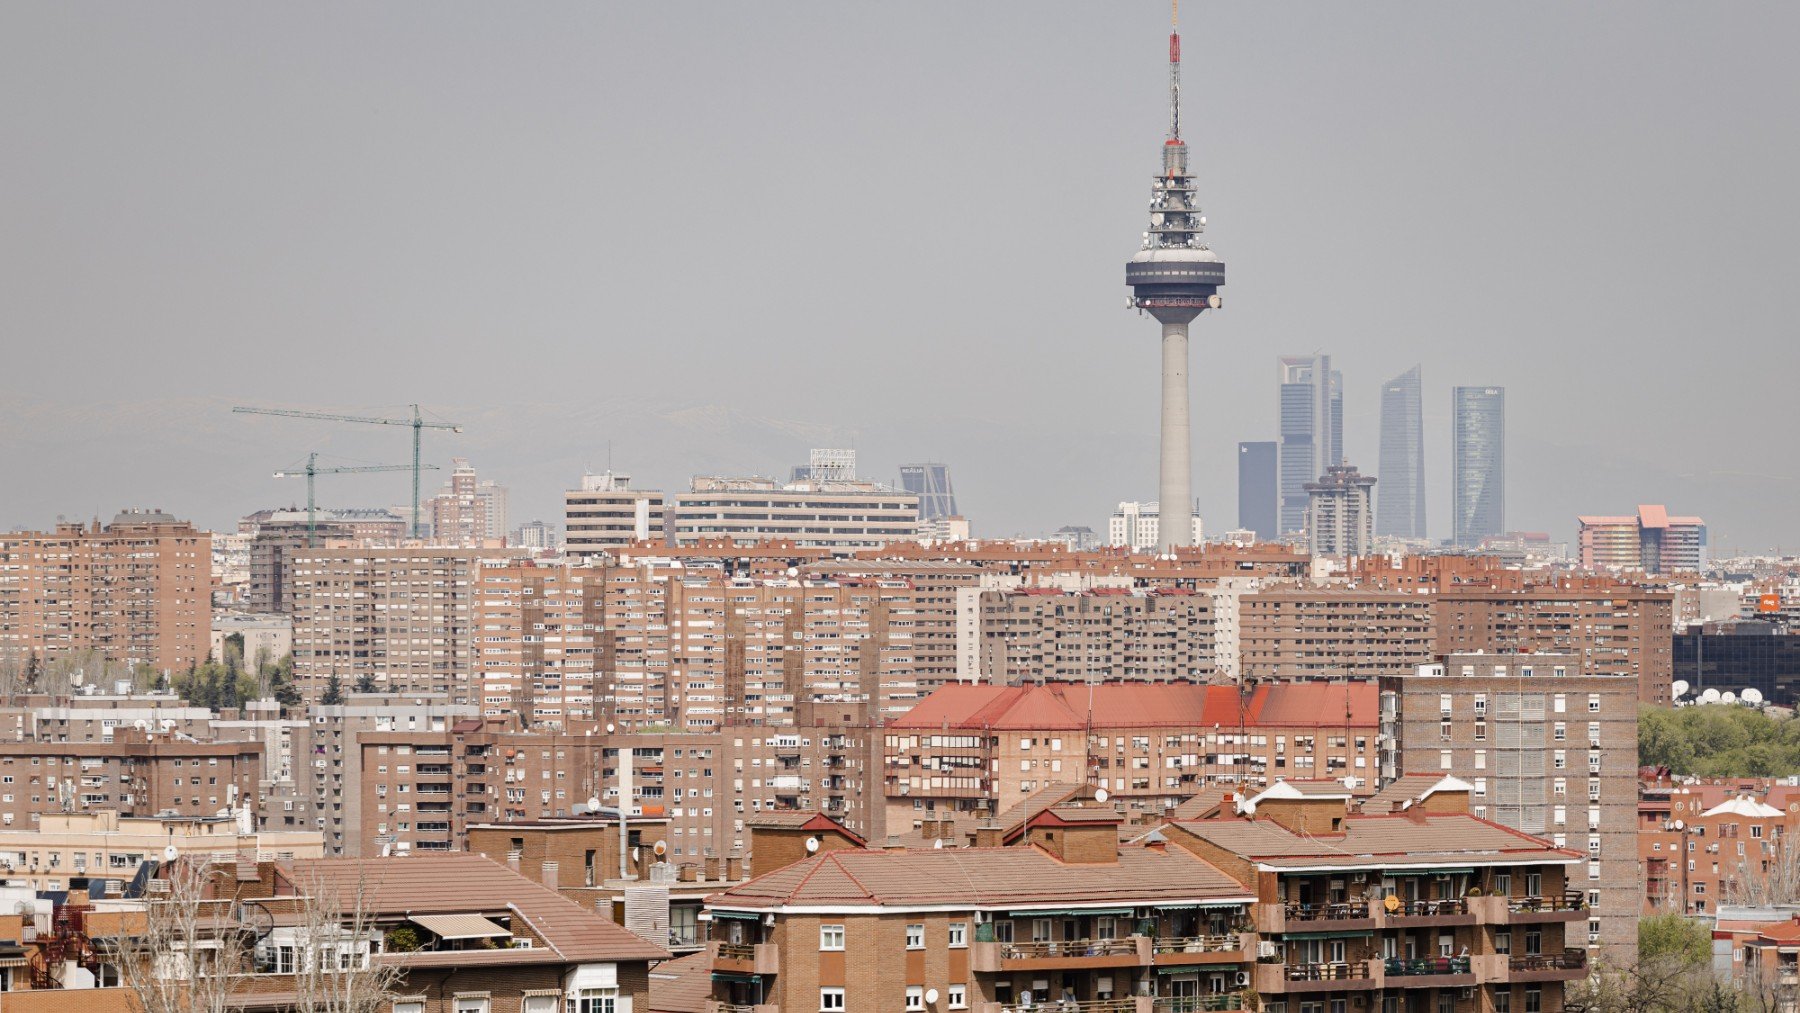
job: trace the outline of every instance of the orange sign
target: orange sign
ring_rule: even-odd
[[[1759,595],[1758,611],[1763,613],[1780,612],[1782,607],[1781,595],[1770,593]]]

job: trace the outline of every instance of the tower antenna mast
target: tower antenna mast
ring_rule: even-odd
[[[1180,138],[1180,68],[1181,60],[1178,15],[1179,0],[1171,0],[1171,28],[1169,54],[1170,94],[1170,124],[1169,140],[1179,142]]]

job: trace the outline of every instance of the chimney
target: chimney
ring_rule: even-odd
[[[717,882],[720,878],[720,858],[709,851],[704,857],[703,872],[704,879]]]
[[[938,838],[940,833],[940,826],[939,821],[934,817],[921,820],[921,832],[924,839],[929,840],[934,840]]]
[[[989,819],[980,821],[977,825],[975,832],[975,847],[990,848],[1003,846],[1001,825],[996,821]]]
[[[902,852],[906,850],[898,835],[889,835],[886,840],[885,849],[891,851]]]
[[[518,850],[509,850],[506,857],[506,865],[515,873],[520,873],[522,862],[522,852]]]
[[[551,861],[547,861],[542,864],[542,881],[544,886],[553,891],[558,890],[558,863]]]
[[[737,881],[743,878],[744,857],[741,850],[734,848],[728,855],[726,859],[726,878],[731,881]]]

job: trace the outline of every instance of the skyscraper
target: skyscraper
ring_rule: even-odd
[[[1338,430],[1342,412],[1341,380],[1334,384],[1329,355],[1285,356],[1278,359],[1279,421],[1278,471],[1279,477],[1279,534],[1284,536],[1305,529],[1308,498],[1305,486],[1323,476],[1328,465],[1341,462],[1342,442]]]
[[[1505,531],[1505,390],[1500,387],[1458,387],[1453,388],[1453,441],[1454,545],[1471,546]]]
[[[1192,503],[1188,365],[1188,325],[1202,310],[1220,307],[1218,288],[1224,284],[1225,264],[1200,239],[1206,221],[1197,204],[1197,187],[1187,168],[1187,148],[1180,138],[1179,111],[1180,35],[1172,29],[1169,48],[1170,128],[1162,150],[1162,170],[1153,182],[1149,227],[1140,250],[1126,266],[1127,283],[1133,290],[1133,306],[1150,312],[1162,325],[1162,361],[1159,502],[1166,513],[1160,520],[1160,547],[1165,549],[1191,544]]]
[[[920,497],[920,519],[924,522],[959,515],[952,485],[946,464],[933,462],[900,466],[901,490]]]
[[[1425,500],[1421,381],[1421,368],[1416,365],[1383,385],[1381,403],[1381,426],[1375,532],[1379,536],[1409,539],[1427,538]]]
[[[1373,520],[1370,507],[1376,479],[1363,476],[1353,467],[1345,463],[1331,465],[1318,481],[1307,484],[1309,508],[1306,526],[1310,553],[1315,556],[1364,556],[1368,554],[1373,532]]]
[[[1239,442],[1238,487],[1238,528],[1254,531],[1259,540],[1272,540],[1278,537],[1277,444],[1273,441]]]

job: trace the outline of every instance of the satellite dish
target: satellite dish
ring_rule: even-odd
[[[1109,797],[1107,790],[1103,788],[1097,788],[1094,794],[1095,801],[1099,803],[1105,803]]]
[[[163,851],[163,855],[166,862],[174,862],[179,856],[179,851],[174,845],[170,844]]]
[[[1719,698],[1719,702],[1725,704],[1732,704],[1737,701],[1737,697],[1735,693],[1731,691],[1725,691]]]
[[[664,855],[667,850],[667,843],[661,839],[654,842],[652,849],[654,854],[658,856]]]
[[[1386,895],[1383,901],[1383,906],[1387,912],[1392,913],[1398,910],[1401,906],[1401,902],[1395,894],[1390,893]]]
[[[1347,775],[1341,780],[1347,790],[1354,790],[1359,780],[1353,775]]]
[[[1671,689],[1673,698],[1679,698],[1685,696],[1691,687],[1689,683],[1684,680],[1677,680],[1672,683]]]
[[[944,845],[943,839],[939,838],[933,840],[933,849],[942,849]]]
[[[1763,701],[1763,694],[1757,689],[1752,687],[1746,688],[1740,693],[1740,698],[1744,703],[1752,705],[1760,705]]]
[[[139,719],[133,722],[133,725],[136,730],[143,731],[148,731],[150,727],[149,721],[143,719]]]
[[[1019,1003],[1021,1007],[1028,1007],[1032,1004],[1033,998],[1033,993],[1029,990],[1022,990],[1019,994]]]
[[[1684,829],[1685,825],[1683,821],[1678,819],[1674,821],[1674,830],[1680,831]]]
[[[596,796],[588,798],[587,803],[590,811],[598,811],[601,806],[601,800]]]
[[[817,852],[820,846],[820,839],[816,836],[809,836],[805,842],[805,847],[808,853],[813,853]]]
[[[794,567],[789,567],[786,571],[786,575],[791,578],[797,577],[799,573],[798,569]]]
[[[928,1004],[934,1004],[938,1001],[939,993],[934,987],[926,991],[924,995],[925,1002]]]
[[[1718,690],[1713,688],[1709,688],[1700,693],[1699,702],[1705,704],[1717,702],[1720,698],[1720,694]]]
[[[605,727],[606,734],[613,734],[615,730],[615,727],[613,723],[609,722]]]

